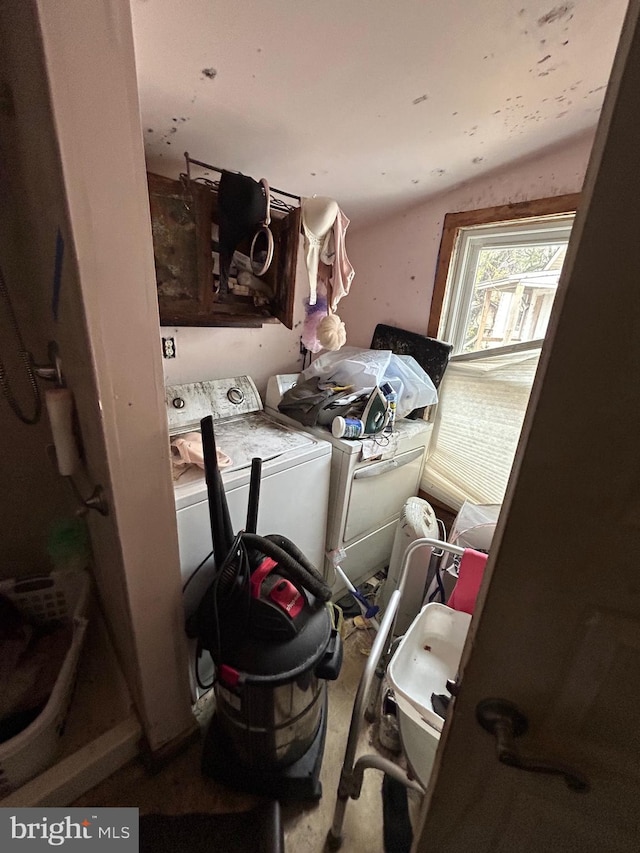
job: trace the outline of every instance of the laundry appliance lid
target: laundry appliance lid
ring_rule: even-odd
[[[331,458],[331,445],[309,434],[275,421],[269,416],[259,411],[235,418],[223,419],[214,423],[214,429],[217,447],[231,457],[232,464],[221,471],[223,483],[227,491],[249,485],[252,459],[259,456],[262,460],[262,478],[277,475],[321,457]],[[176,509],[180,510],[206,499],[207,494],[204,471],[193,464],[187,467],[174,482]]]
[[[261,412],[254,412],[246,415],[221,420],[214,423],[214,428],[217,447],[231,458],[231,465],[223,470],[224,474],[251,466],[252,458],[259,457],[264,462],[294,451],[310,449],[318,443],[313,437],[275,421]]]

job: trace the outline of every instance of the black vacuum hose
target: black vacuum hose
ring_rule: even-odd
[[[208,415],[200,421],[203,446],[205,475],[205,479],[207,487],[209,512],[213,548],[216,563],[220,566],[225,559],[234,542],[234,536],[223,484],[217,461],[217,456],[212,415]]]
[[[285,551],[304,568],[317,580],[322,583],[325,583],[324,578],[314,565],[310,562],[304,553],[290,540],[282,534],[268,534],[264,537]]]
[[[331,597],[331,590],[319,573],[293,543],[284,537],[277,535],[272,535],[264,537],[249,533],[243,533],[242,539],[247,549],[258,551],[270,556],[284,568],[310,592],[322,602],[328,602]],[[298,554],[295,556],[289,552],[289,548]],[[280,542],[286,547],[281,547]]]

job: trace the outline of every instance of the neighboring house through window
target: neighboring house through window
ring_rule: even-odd
[[[441,386],[430,455],[423,474],[422,488],[431,498],[457,511],[466,499],[476,503],[501,503],[504,495],[567,248],[578,198],[574,195],[463,213],[449,214],[445,219],[429,323],[428,335],[453,343],[453,354]]]

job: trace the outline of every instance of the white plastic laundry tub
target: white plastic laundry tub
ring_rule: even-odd
[[[432,707],[431,694],[448,695],[446,684],[448,680],[455,680],[471,617],[468,613],[456,611],[442,604],[433,602],[424,606],[401,641],[387,669],[387,677],[393,689],[397,704],[400,734],[404,752],[414,774],[425,788],[428,783],[444,720]]]

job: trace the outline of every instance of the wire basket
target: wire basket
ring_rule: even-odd
[[[0,593],[6,596],[33,622],[43,625],[62,619],[73,619],[73,637],[52,691],[43,710],[25,729],[0,745],[0,797],[4,797],[51,765],[57,754],[75,683],[79,658],[87,625],[86,615],[89,595],[89,576],[85,571],[63,570],[52,572],[49,576],[0,582]]]

